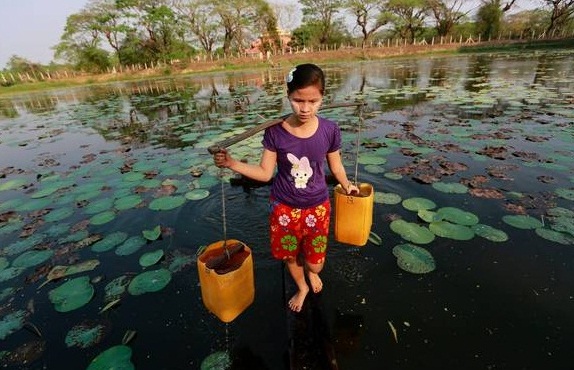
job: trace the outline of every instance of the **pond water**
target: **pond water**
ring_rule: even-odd
[[[100,354],[116,345],[128,360],[121,368],[153,369],[195,369],[211,354],[229,354],[235,369],[289,369],[290,328],[284,302],[285,288],[282,264],[271,259],[267,244],[267,186],[252,186],[213,166],[207,147],[289,111],[282,80],[290,66],[278,69],[160,79],[78,88],[0,99],[0,363],[5,368],[48,369],[85,369]],[[365,108],[347,107],[325,110],[321,114],[338,121],[343,131],[345,167],[350,175],[376,189],[371,240],[362,248],[331,241],[323,277],[325,288],[319,296],[319,319],[340,369],[572,369],[571,345],[574,329],[574,53],[562,51],[429,57],[324,65],[329,85],[325,103],[366,102]],[[255,301],[228,325],[207,311],[202,302],[196,262],[197,249],[226,238],[241,240],[254,251]],[[261,133],[230,147],[233,154],[254,163],[259,160]],[[62,287],[64,298],[55,298],[56,288],[74,280],[81,288]],[[147,291],[136,291],[136,279],[149,278]],[[79,271],[70,269],[53,276],[55,266],[75,266]],[[431,200],[430,211],[416,212]],[[71,329],[86,329],[74,337]],[[320,368],[309,361],[306,369]]]

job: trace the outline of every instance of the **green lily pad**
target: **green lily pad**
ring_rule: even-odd
[[[114,279],[107,284],[104,289],[105,293],[105,301],[111,301],[122,295],[126,291],[127,287],[130,282],[130,278],[126,275],[122,275]]]
[[[358,163],[365,165],[382,165],[386,163],[387,163],[387,159],[382,156],[383,155],[375,154],[362,154],[358,159]]]
[[[464,185],[459,183],[433,182],[431,185],[434,189],[444,193],[460,194],[464,194],[468,192],[468,188]]]
[[[3,254],[10,256],[20,254],[35,247],[37,245],[44,241],[46,235],[40,234],[33,234],[27,238],[16,242],[8,246],[3,249]]]
[[[374,196],[374,200],[373,200],[375,203],[392,205],[400,203],[402,200],[401,196],[395,193],[394,193],[375,192]]]
[[[503,231],[495,228],[491,226],[483,224],[477,224],[470,226],[475,233],[475,234],[488,240],[495,242],[504,242],[509,239],[508,235]]]
[[[424,198],[416,197],[412,197],[414,198],[409,198],[402,201],[402,206],[406,209],[412,211],[418,211],[424,209],[428,210],[433,209],[437,206],[436,205],[432,200]]]
[[[10,265],[9,261],[4,257],[0,257],[0,271],[4,270],[6,268]]]
[[[208,197],[210,193],[208,190],[199,188],[198,189],[194,189],[184,195],[186,199],[191,200],[200,200]]]
[[[202,362],[200,366],[200,370],[226,370],[230,368],[232,364],[231,358],[228,352],[224,351],[220,351],[211,354],[205,358]]]
[[[0,191],[14,190],[19,188],[29,183],[28,182],[28,181],[24,179],[20,178],[15,178],[17,179],[12,179],[2,183],[0,183]]]
[[[69,330],[65,338],[65,342],[68,348],[73,347],[88,348],[100,342],[109,331],[109,325],[103,322],[87,322],[76,325]]]
[[[90,223],[93,225],[100,225],[105,224],[111,221],[116,217],[116,213],[113,211],[105,211],[103,212],[95,215],[90,218]]]
[[[557,217],[565,217],[574,218],[574,210],[566,209],[568,208],[558,207],[553,207],[555,208],[548,209],[546,213],[548,216]]]
[[[20,275],[25,269],[26,268],[16,267],[9,267],[2,270],[0,270],[0,283],[6,281],[10,280]]]
[[[442,219],[437,213],[437,212],[425,209],[422,209],[417,212],[417,216],[422,220],[428,223],[439,221],[443,220]]]
[[[368,240],[375,245],[379,246],[382,245],[382,238],[377,234],[371,231],[369,235]]]
[[[506,215],[502,217],[502,221],[513,227],[521,229],[535,229],[543,227],[542,222],[536,218],[526,215]]]
[[[143,203],[143,200],[141,196],[137,195],[128,195],[130,196],[123,197],[115,200],[114,207],[119,210],[125,210],[134,208]]]
[[[135,368],[131,360],[132,351],[130,347],[123,345],[118,345],[108,349],[101,353],[95,358],[92,360],[86,370],[134,370]]]
[[[393,248],[392,252],[395,257],[397,257],[397,265],[402,269],[408,272],[419,274],[428,273],[435,270],[436,266],[435,260],[430,252],[424,248],[407,243],[398,245]]]
[[[50,300],[54,305],[57,312],[68,312],[79,308],[87,304],[92,298],[94,294],[94,288],[90,282],[90,278],[87,276],[82,276],[68,281],[53,290],[49,291],[48,296]]]
[[[162,226],[158,225],[151,230],[143,230],[142,233],[144,238],[151,241],[157,240],[161,235],[161,227]]]
[[[141,256],[139,260],[139,264],[143,267],[148,267],[154,265],[161,260],[164,255],[164,253],[162,249],[146,253]]]
[[[98,253],[108,251],[123,243],[128,237],[127,233],[119,231],[109,234],[101,240],[92,245],[91,250]]]
[[[457,224],[467,226],[471,226],[476,224],[479,222],[479,218],[474,214],[460,209],[455,207],[443,207],[437,210],[437,216],[442,220],[448,221]]]
[[[569,200],[574,201],[574,189],[559,188],[555,190],[555,193],[561,198]]]
[[[130,255],[136,252],[142,247],[147,244],[147,240],[141,236],[133,236],[129,238],[119,246],[115,249],[115,254],[119,256],[125,256]]]
[[[69,187],[74,183],[70,181],[64,181],[62,182],[57,182],[49,183],[49,185],[41,189],[34,193],[30,196],[32,199],[43,198],[53,194],[54,193],[62,189]]]
[[[423,226],[419,225],[415,223],[411,223],[401,219],[391,221],[390,226],[392,231],[398,234],[404,239],[411,242],[418,244],[427,244],[431,242],[435,239],[435,235],[427,228]]]
[[[441,237],[448,238],[456,240],[469,240],[473,238],[475,234],[473,230],[467,226],[455,224],[445,221],[439,221],[437,222],[433,222],[429,224],[429,230],[436,235]]]
[[[114,199],[112,198],[105,198],[92,202],[82,209],[87,214],[93,215],[107,211],[108,211],[113,207],[114,203]]]
[[[15,267],[26,268],[38,265],[46,261],[54,255],[54,252],[51,250],[32,250],[24,253],[20,255],[12,262],[12,266]]]
[[[551,226],[550,224],[551,229],[556,230],[554,231],[564,232],[574,236],[574,217],[567,217],[562,216],[558,217],[555,217],[551,219]]]
[[[3,317],[0,321],[0,340],[4,340],[7,336],[19,330],[23,327],[27,317],[28,317],[28,312],[23,310],[17,310]]]
[[[16,207],[16,210],[20,212],[28,212],[37,211],[48,207],[51,203],[52,202],[50,198],[41,198],[39,199],[32,199]]]
[[[70,207],[63,207],[65,208],[61,208],[54,210],[51,211],[43,217],[46,222],[58,222],[73,215],[74,213],[74,209]]]
[[[545,228],[537,228],[535,230],[536,234],[545,239],[550,241],[564,245],[574,245],[574,237],[572,236],[558,231]]]
[[[170,282],[171,278],[171,273],[168,269],[161,268],[157,270],[147,271],[142,273],[134,277],[130,283],[128,287],[128,292],[133,295],[139,295],[150,292],[156,292],[162,290]]]
[[[179,207],[185,203],[186,199],[182,196],[166,196],[155,199],[149,203],[149,207],[151,210],[164,211],[174,209]]]

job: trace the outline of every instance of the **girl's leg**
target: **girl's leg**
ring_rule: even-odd
[[[307,274],[311,287],[314,293],[318,293],[323,289],[323,284],[319,274],[323,268],[324,264],[324,259],[321,263],[314,264],[306,262]]]
[[[297,262],[297,258],[287,258],[285,262],[290,274],[297,286],[298,290],[296,294],[289,300],[288,305],[291,310],[295,312],[300,312],[303,306],[304,301],[308,292],[309,292],[309,288],[305,280],[305,271],[303,266]]]

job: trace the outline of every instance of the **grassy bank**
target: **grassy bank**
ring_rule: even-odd
[[[563,39],[559,40],[547,40],[504,42],[495,41],[476,44],[418,45],[410,45],[368,48],[364,49],[356,48],[347,48],[336,50],[314,52],[310,53],[288,54],[273,56],[270,61],[248,58],[239,58],[206,62],[195,62],[183,65],[161,67],[122,73],[85,75],[64,79],[22,83],[0,87],[0,96],[7,96],[53,89],[60,89],[88,85],[124,81],[129,81],[183,75],[203,74],[207,73],[262,68],[282,68],[287,69],[296,64],[304,62],[313,62],[319,64],[326,64],[353,61],[375,60],[420,55],[430,55],[452,53],[517,52],[527,50],[541,50],[574,48],[574,39]]]

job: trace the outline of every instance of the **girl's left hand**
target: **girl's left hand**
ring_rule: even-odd
[[[354,184],[350,182],[349,182],[346,188],[346,191],[347,195],[355,194],[359,194],[359,188]]]

